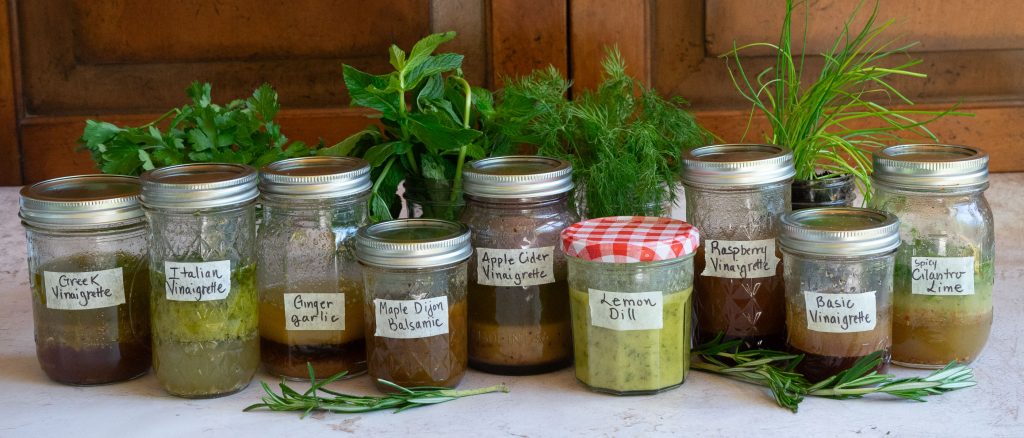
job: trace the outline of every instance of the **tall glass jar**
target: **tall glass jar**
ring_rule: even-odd
[[[925,368],[939,368],[952,361],[967,363],[975,359],[985,346],[992,325],[995,250],[992,213],[983,192],[988,186],[988,155],[979,149],[961,146],[924,144],[889,147],[877,153],[874,160],[873,185],[876,191],[871,203],[874,207],[897,215],[901,221],[900,235],[903,243],[896,255],[894,282],[893,362],[901,365]]]
[[[562,246],[567,256],[575,363],[577,380],[592,390],[620,395],[650,394],[682,385],[689,368],[691,329],[691,300],[694,252],[699,242],[698,231],[683,221],[664,218],[621,216],[582,221],[569,227],[562,234]]]
[[[465,208],[461,221],[471,228],[474,253],[469,262],[469,366],[493,373],[521,375],[547,372],[570,365],[572,358],[571,333],[565,257],[558,242],[562,229],[579,220],[570,197],[573,186],[571,165],[565,161],[537,156],[510,156],[480,160],[470,163],[464,173]]]
[[[382,379],[404,386],[456,387],[467,369],[467,304],[466,281],[467,261],[472,253],[469,229],[464,224],[432,219],[398,219],[360,228],[356,238],[356,254],[362,264],[365,284],[365,334],[369,375],[376,381]],[[391,391],[395,389],[378,383],[380,390]]]
[[[141,199],[151,226],[150,267],[152,280],[151,315],[153,327],[153,368],[162,387],[172,395],[190,398],[214,397],[234,393],[246,387],[259,364],[258,314],[255,281],[255,201],[258,194],[255,168],[236,164],[187,164],[156,169],[143,174]]]
[[[260,349],[262,360],[268,372],[290,378],[309,378],[308,363],[317,376],[326,377],[347,370],[346,378],[361,374],[367,370],[363,324],[363,282],[361,270],[355,256],[354,236],[358,228],[368,223],[367,200],[372,186],[368,163],[360,158],[325,157],[297,158],[279,161],[263,167],[260,171],[260,185],[263,219],[258,232],[256,277],[260,306]]]
[[[686,197],[686,220],[701,231],[701,242],[695,258],[694,303],[696,311],[696,344],[708,342],[721,333],[727,339],[741,339],[745,348],[782,348],[785,341],[785,291],[780,251],[776,246],[780,216],[790,210],[791,183],[795,172],[792,161],[792,152],[779,146],[750,144],[708,146],[693,149],[685,156],[683,179]]]
[[[858,360],[877,351],[883,352],[878,370],[884,370],[890,359],[892,312],[892,283],[895,252],[899,244],[899,220],[892,214],[868,209],[844,207],[802,209],[782,216],[779,242],[784,254],[788,345],[790,349],[805,356],[796,369],[814,383],[847,369]]]
[[[145,374],[150,365],[149,285],[147,254],[147,232],[144,214],[138,202],[139,182],[136,177],[105,175],[84,175],[53,179],[25,187],[21,191],[20,216],[26,231],[37,357],[43,371],[54,381],[75,385],[103,384],[126,380]]]

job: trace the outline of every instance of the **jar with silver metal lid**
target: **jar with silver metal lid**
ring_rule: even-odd
[[[236,392],[247,386],[259,364],[258,310],[255,283],[255,201],[258,195],[256,170],[248,166],[236,164],[186,164],[152,170],[143,174],[141,198],[151,228],[150,262],[152,281],[151,315],[153,327],[153,369],[163,388],[172,395],[191,398],[215,397]]]
[[[517,375],[543,373],[568,366],[572,360],[572,344],[565,256],[559,245],[561,231],[579,219],[570,196],[573,188],[571,165],[567,161],[537,156],[505,156],[470,162],[464,172],[464,191],[466,203],[461,219],[471,230],[475,255],[469,261],[469,365],[487,372]]]
[[[466,284],[467,262],[472,253],[469,229],[464,224],[434,219],[399,219],[363,227],[358,231],[356,239],[356,254],[363,267],[366,310],[364,316],[368,371],[373,380],[383,379],[405,386],[456,387],[467,369],[467,311]],[[377,384],[381,390],[394,392],[394,388]]]
[[[686,197],[686,220],[700,230],[701,242],[695,258],[694,301],[696,320],[696,343],[706,343],[722,333],[725,339],[741,339],[745,348],[782,348],[785,342],[785,291],[780,251],[776,246],[780,216],[791,209],[791,185],[795,172],[791,150],[779,146],[755,144],[728,144],[700,147],[690,151],[685,155],[682,178]]]
[[[29,268],[37,358],[44,372],[54,381],[75,385],[103,384],[126,380],[145,374],[151,363],[149,305],[150,284],[147,258],[148,236],[144,214],[138,202],[139,182],[136,177],[109,175],[84,175],[51,179],[21,189],[20,216],[27,235]]]
[[[900,234],[903,243],[897,253],[894,279],[893,362],[901,365],[926,368],[939,368],[952,361],[967,363],[975,359],[986,344],[992,324],[995,249],[992,212],[983,193],[988,186],[988,155],[980,149],[964,146],[921,144],[888,147],[876,153],[874,163],[872,207],[894,213],[901,221]]]
[[[260,349],[262,361],[269,373],[291,378],[309,378],[307,362],[318,376],[329,376],[347,370],[346,377],[362,374],[366,369],[363,311],[363,278],[355,254],[354,238],[357,230],[368,223],[367,201],[371,187],[369,163],[358,158],[324,156],[287,159],[260,168],[260,186],[263,221],[258,231],[256,280],[260,304]]]
[[[859,359],[880,351],[879,372],[886,367],[890,358],[892,306],[892,283],[895,252],[899,245],[899,221],[894,215],[876,210],[847,207],[829,207],[793,211],[782,216],[779,243],[784,255],[783,259],[786,290],[788,348],[805,356],[796,369],[814,383],[847,369]]]

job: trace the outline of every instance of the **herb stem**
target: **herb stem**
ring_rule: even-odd
[[[407,125],[407,114],[405,80],[405,71],[400,71],[398,75],[399,84],[400,92],[399,90],[398,124],[400,125],[402,140],[411,145],[412,143]],[[414,152],[412,147],[408,147],[406,154],[412,171],[416,174],[420,174],[419,166],[416,161]]]
[[[452,203],[456,202],[461,194],[462,171],[466,156],[468,145],[464,143],[460,148],[454,177],[454,181],[449,199]],[[463,86],[465,97],[463,120],[463,126],[466,130],[470,128],[470,114],[472,102],[472,89],[470,85],[464,78],[457,76],[451,77]]]

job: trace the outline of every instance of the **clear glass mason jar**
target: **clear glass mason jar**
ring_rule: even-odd
[[[466,281],[467,261],[472,253],[469,230],[464,224],[432,219],[399,219],[363,227],[358,231],[356,239],[356,254],[363,267],[365,286],[365,331],[368,373],[374,380],[383,379],[404,386],[456,387],[467,370],[467,304]],[[378,388],[388,393],[396,389],[378,383]]]
[[[551,158],[531,156],[508,156],[473,161],[464,172],[464,187],[466,206],[461,219],[471,230],[474,256],[470,258],[468,269],[469,293],[469,365],[491,373],[519,375],[543,373],[568,366],[572,359],[571,331],[565,257],[559,244],[559,235],[564,228],[579,220],[571,201],[572,169],[568,162]]]
[[[873,181],[875,195],[870,202],[873,207],[895,214],[901,221],[900,235],[903,243],[897,252],[894,279],[893,362],[900,365],[925,368],[939,368],[953,361],[968,363],[975,359],[986,344],[992,324],[995,249],[992,212],[983,193],[988,186],[988,155],[979,149],[961,146],[924,144],[896,146],[884,149],[875,155]]]
[[[697,230],[683,221],[664,218],[622,216],[589,220],[572,225],[562,232],[562,246],[567,256],[576,379],[591,390],[619,395],[649,394],[681,386],[689,370],[691,335],[691,298],[693,274],[693,257],[699,238]]]
[[[290,378],[309,379],[308,362],[317,376],[324,378],[347,370],[346,378],[362,374],[366,369],[363,311],[363,282],[361,269],[355,257],[354,238],[357,230],[368,223],[367,201],[372,185],[367,161],[357,158],[324,156],[287,159],[270,164],[260,169],[260,185],[263,220],[258,232],[256,284],[259,292],[260,348],[262,362],[269,373]]]
[[[883,371],[890,361],[892,306],[892,283],[895,252],[899,244],[899,220],[892,214],[868,209],[844,207],[827,207],[794,211],[782,216],[779,242],[784,254],[783,260],[786,289],[787,332],[789,349],[805,356],[796,369],[814,383],[847,369],[858,360],[879,350],[882,354],[878,370]]]
[[[141,200],[150,223],[151,241],[149,254],[152,283],[151,311],[153,346],[153,368],[162,387],[172,395],[189,398],[215,397],[233,393],[247,387],[259,364],[258,310],[255,283],[255,201],[258,194],[255,168],[236,164],[187,164],[151,170],[143,174]]]
[[[455,187],[453,180],[440,180],[411,176],[403,181],[403,198],[405,202],[408,218],[425,218],[457,221],[460,216],[465,205],[461,187]]]
[[[701,344],[712,340],[721,333],[725,339],[741,339],[743,348],[781,349],[785,344],[785,292],[781,251],[776,246],[780,216],[790,210],[791,183],[795,172],[792,161],[792,152],[779,146],[754,144],[732,144],[700,147],[689,151],[685,157],[682,176],[686,198],[686,220],[700,230],[701,240],[695,259],[694,301],[696,320],[695,343]]]
[[[146,373],[151,362],[149,307],[150,284],[147,257],[147,232],[144,214],[138,202],[139,182],[135,177],[107,175],[84,175],[53,179],[25,187],[21,190],[20,215],[28,240],[28,263],[32,292],[33,314],[37,358],[43,371],[54,381],[75,385],[105,384],[134,378]]]

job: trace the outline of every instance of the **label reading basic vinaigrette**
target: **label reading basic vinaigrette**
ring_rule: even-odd
[[[592,325],[619,331],[638,330],[654,330],[663,328],[663,295],[661,291],[653,292],[627,293],[611,292],[594,289],[589,289],[589,305]]]
[[[442,296],[417,300],[397,300],[375,299],[373,304],[375,315],[375,336],[399,339],[421,338],[445,334],[449,332],[449,309],[447,297]]]
[[[176,262],[164,261],[164,268],[166,299],[174,301],[205,301],[224,300],[231,291],[231,265],[229,260],[193,263],[187,262]]]
[[[116,306],[126,302],[125,298],[123,278],[123,269],[119,267],[113,269],[84,272],[56,272],[44,271],[43,276],[47,308],[65,310],[82,310],[103,308]]]
[[[876,291],[861,293],[850,294],[836,293],[820,293],[804,291],[807,323],[808,330],[827,333],[848,333],[868,331],[873,330],[876,325]]]
[[[774,239],[743,241],[719,240],[707,239],[704,244],[705,268],[701,275],[705,276],[737,279],[773,277],[776,273],[777,266],[780,260],[776,255]]]
[[[505,249],[477,248],[477,283],[484,285],[510,287],[521,286],[533,286],[551,283],[555,282],[553,268],[554,258],[553,254],[554,246],[537,248]]]
[[[283,298],[287,330],[345,330],[345,297],[343,293],[284,293]]]
[[[958,295],[974,295],[974,257],[912,257],[912,294],[957,296]]]

